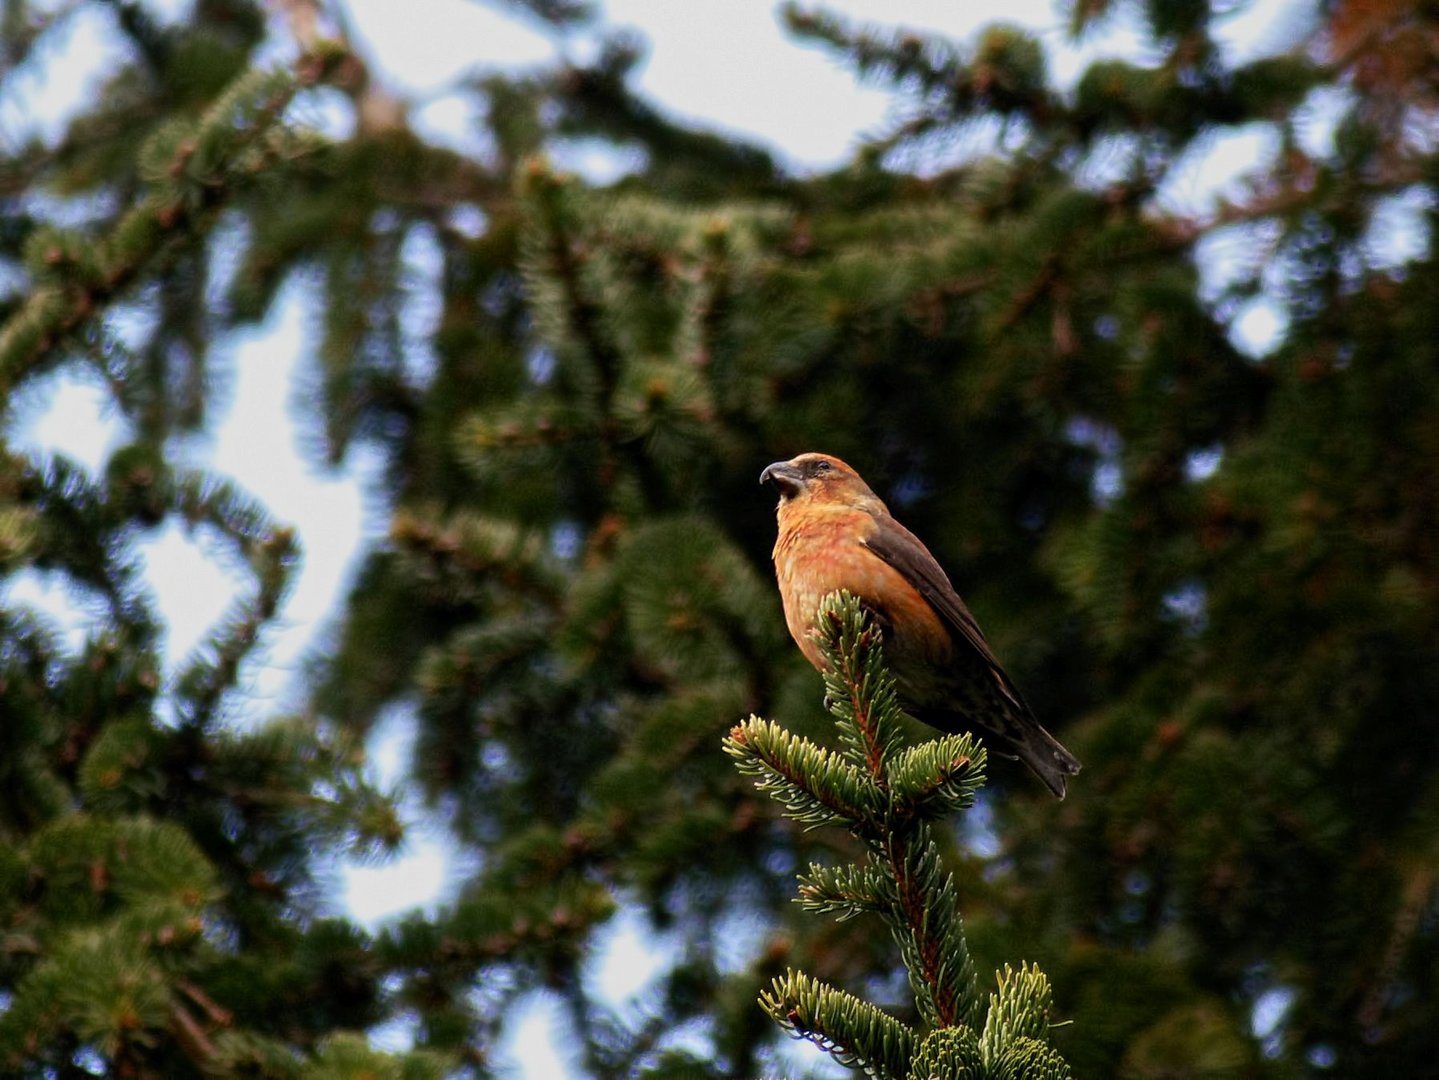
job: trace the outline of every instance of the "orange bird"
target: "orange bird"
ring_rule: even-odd
[[[1061,800],[1064,796],[1067,777],[1080,771],[1080,762],[1042,727],[994,655],[972,615],[927,547],[889,514],[886,507],[852,468],[833,456],[809,452],[768,466],[761,472],[760,483],[771,482],[779,489],[778,534],[773,556],[788,629],[810,663],[824,671],[824,658],[812,633],[822,598],[842,588],[858,597],[881,626],[885,637],[885,659],[895,677],[900,695],[917,719],[943,731],[975,730],[998,739],[1003,749],[1020,758]]]

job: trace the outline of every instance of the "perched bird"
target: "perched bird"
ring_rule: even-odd
[[[895,676],[900,697],[916,718],[943,731],[973,730],[999,740],[998,750],[1018,756],[1061,800],[1065,795],[1066,777],[1078,773],[1081,763],[1042,727],[997,660],[966,605],[926,546],[891,516],[886,507],[852,468],[835,457],[816,452],[766,466],[759,479],[779,488],[778,535],[773,554],[788,630],[808,660],[820,671],[826,666],[813,632],[820,602],[830,593],[843,588],[858,597],[883,629],[886,661]]]

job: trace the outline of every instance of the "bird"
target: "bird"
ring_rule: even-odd
[[[1002,667],[970,611],[927,546],[896,519],[855,470],[834,455],[810,452],[765,466],[759,479],[778,488],[778,533],[772,556],[789,632],[809,662],[822,673],[827,666],[814,630],[819,608],[826,595],[843,588],[858,598],[883,631],[885,660],[895,678],[900,699],[915,718],[944,732],[972,731],[996,738],[998,751],[1019,758],[1061,800],[1065,796],[1067,778],[1080,772],[1080,762],[1041,725]]]

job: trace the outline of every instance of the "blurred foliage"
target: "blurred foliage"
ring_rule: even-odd
[[[811,925],[788,905],[794,866],[855,859],[849,838],[795,832],[728,767],[719,738],[749,711],[825,740],[815,678],[787,640],[766,561],[774,523],[755,478],[764,462],[820,448],[854,463],[947,566],[1034,709],[1087,765],[1061,806],[1003,762],[992,772],[992,834],[942,831],[975,957],[1035,959],[1054,981],[1055,1046],[1082,1076],[1424,1075],[1439,1052],[1439,830],[1439,305],[1435,14],[1430,8],[1347,0],[1297,14],[1286,51],[1237,61],[1215,36],[1227,10],[1188,0],[1075,0],[1067,15],[1077,35],[1137,12],[1150,37],[1140,57],[1099,60],[1063,89],[1033,34],[995,25],[966,44],[859,26],[820,9],[785,7],[789,30],[895,94],[901,117],[835,172],[799,177],[760,148],[675,123],[628,88],[640,50],[582,3],[514,2],[515,15],[598,40],[593,63],[477,77],[461,88],[482,108],[486,151],[472,157],[422,140],[324,4],[205,0],[168,22],[140,2],[9,3],[0,81],[46,63],[44,44],[82,10],[106,17],[124,60],[64,131],[7,146],[0,160],[0,386],[8,399],[58,367],[105,385],[132,440],[97,477],[63,461],[0,460],[0,558],[6,573],[54,573],[98,600],[97,628],[78,649],[14,604],[0,624],[2,1056],[6,1072],[65,1075],[97,1062],[116,1075],[425,1075],[459,1067],[484,1076],[510,1005],[542,986],[565,1002],[583,1067],[593,1075],[743,1075],[783,1069],[754,993],[793,961],[912,1020],[893,950],[853,924]],[[320,459],[339,465],[361,444],[383,456],[388,526],[360,570],[301,717],[228,726],[239,670],[282,601],[296,545],[237,491],[179,465],[179,443],[205,425],[218,379],[209,343],[266,315],[289,284],[304,288],[319,334],[299,401]],[[392,706],[414,717],[416,781],[473,873],[438,913],[401,920],[373,938],[322,912],[312,857],[345,844],[381,849],[399,841],[393,807],[363,783],[360,741]],[[134,540],[168,520],[223,536],[254,584],[196,659],[162,681],[154,612],[135,571]],[[631,904],[681,944],[639,1009],[617,1010],[584,975],[597,930]],[[1178,212],[1171,194],[1201,147],[1261,124],[1275,149],[1210,209]],[[552,163],[574,139],[604,140],[637,166],[608,187],[567,175]],[[1233,322],[1260,303],[1279,311],[1284,332],[1260,357],[1234,346]],[[397,1017],[413,1027],[419,1053],[386,1058],[353,1034]],[[354,133],[325,139],[303,126],[311,96],[349,110]],[[1255,1034],[1256,1004],[1279,1002],[1272,1028]],[[1201,282],[1213,250],[1243,253]],[[417,297],[435,317],[419,332],[408,311]]]

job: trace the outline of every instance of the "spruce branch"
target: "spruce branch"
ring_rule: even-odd
[[[926,1080],[987,1080],[988,1074],[980,1055],[978,1037],[972,1028],[962,1026],[932,1030],[919,1044],[911,1061],[910,1076]]]
[[[982,785],[987,756],[984,748],[969,734],[955,735],[951,734],[905,749],[896,756],[889,770],[892,793],[896,805],[905,806],[914,817],[938,819],[972,806],[978,790]]]
[[[992,1067],[998,1062],[1010,1043],[1020,1039],[1030,1039],[1043,1043],[1047,1039],[1052,993],[1047,977],[1035,966],[1022,964],[1016,973],[1007,963],[997,975],[998,989],[989,999],[989,1008],[980,1042],[980,1048],[986,1063]]]
[[[208,723],[224,693],[236,684],[242,662],[259,643],[261,630],[276,616],[289,587],[300,556],[298,541],[290,528],[273,524],[261,508],[231,485],[199,473],[180,475],[172,484],[174,510],[192,524],[208,524],[230,542],[255,581],[254,593],[238,600],[176,678],[176,703],[187,722],[201,727]]]
[[[885,882],[876,867],[854,865],[834,867],[811,864],[808,871],[799,875],[799,901],[806,909],[819,914],[834,914],[839,921],[845,921],[866,912],[882,913],[885,909]]]
[[[29,533],[24,556],[40,566],[63,567],[74,580],[98,591],[119,628],[136,642],[153,642],[158,630],[153,614],[137,598],[140,563],[115,543],[115,503],[82,467],[60,456],[52,456],[40,466],[15,456],[0,460],[0,473],[16,488]]]
[[[901,736],[898,721],[900,710],[893,679],[883,667],[880,632],[858,600],[843,590],[826,597],[820,607],[817,632],[829,664],[824,680],[831,713],[836,717],[839,734],[849,756],[881,787],[889,787],[888,761],[898,749]]]
[[[943,37],[851,24],[821,9],[807,9],[792,1],[781,8],[781,16],[792,33],[816,42],[841,56],[860,76],[913,92],[926,102],[935,118],[951,122],[985,111],[1043,119],[1062,114],[1061,103],[1046,82],[1046,59],[1038,40],[1012,26],[992,25],[981,32],[972,48],[962,50]]]
[[[795,1036],[812,1041],[846,1066],[864,1068],[870,1075],[900,1077],[909,1076],[909,1062],[913,1053],[914,1035],[904,1025],[878,1008],[851,995],[828,986],[798,971],[788,970],[760,998],[761,1005],[774,1020]]]
[[[760,997],[761,1005],[782,1027],[819,1045],[844,1064],[876,1076],[956,1078],[1068,1077],[1068,1066],[1048,1044],[1050,997],[1049,982],[1037,968],[1022,964],[1017,972],[1006,964],[986,1009],[964,931],[955,879],[944,867],[928,822],[972,805],[983,778],[985,750],[972,735],[946,735],[910,748],[902,745],[901,712],[894,679],[882,662],[882,634],[857,598],[839,591],[822,600],[815,632],[827,664],[825,687],[842,746],[836,754],[755,716],[733,728],[724,745],[739,769],[784,806],[787,815],[807,825],[844,824],[869,850],[863,863],[833,867],[812,864],[799,878],[799,901],[806,910],[848,920],[873,912],[889,926],[908,974],[916,1006],[929,1034],[913,1032],[873,1005],[791,970]]]
[[[174,122],[159,129],[140,150],[139,163],[147,188],[137,203],[121,216],[107,237],[98,238],[50,229],[39,230],[26,247],[26,264],[37,285],[0,330],[0,397],[8,396],[16,385],[53,362],[63,341],[87,325],[177,246],[206,232],[236,190],[270,168],[285,142],[269,138],[296,92],[329,76],[339,57],[330,49],[302,56],[293,69],[254,70],[244,74],[195,122]]]
[[[893,901],[886,916],[902,952],[919,1011],[929,1024],[940,1029],[962,1023],[974,1027],[981,1008],[975,970],[965,939],[952,876],[944,874],[938,851],[924,823],[918,823],[908,836],[891,832],[884,842],[883,863],[893,884]]]
[[[1068,1064],[1054,1048],[1036,1039],[1020,1038],[1009,1044],[991,1068],[987,1075],[996,1080],[1072,1080],[1073,1073]]]
[[[588,254],[576,235],[578,229],[577,212],[564,178],[554,173],[544,161],[536,159],[524,172],[524,189],[535,220],[537,243],[535,275],[544,275],[535,281],[536,291],[543,291],[546,283],[555,282],[558,303],[553,313],[557,340],[569,343],[587,360],[592,404],[600,425],[599,437],[607,455],[613,452],[615,433],[608,424],[624,363],[623,353],[607,329],[604,312],[585,274]]]
[[[790,733],[777,724],[753,716],[734,728],[723,744],[741,772],[756,777],[756,786],[783,804],[790,816],[812,828],[832,824],[860,825],[873,819],[877,807],[873,805],[873,791],[859,770],[835,754]]]
[[[440,581],[458,597],[462,583],[480,578],[492,580],[541,602],[546,609],[558,610],[563,596],[563,581],[546,550],[543,537],[515,521],[467,512],[444,517],[435,507],[419,507],[396,512],[390,527],[390,540],[417,572]]]
[[[596,238],[587,234],[588,216],[571,179],[555,172],[545,160],[535,157],[522,168],[520,190],[528,215],[526,277],[536,321],[544,337],[557,344],[559,362],[558,383],[576,392],[587,414],[580,423],[570,423],[587,431],[597,443],[594,470],[602,489],[608,492],[626,475],[637,481],[650,506],[663,504],[664,480],[635,427],[633,415],[625,417],[624,391],[635,375],[634,365],[614,319],[615,304],[608,303],[607,288],[612,283],[595,257]]]

